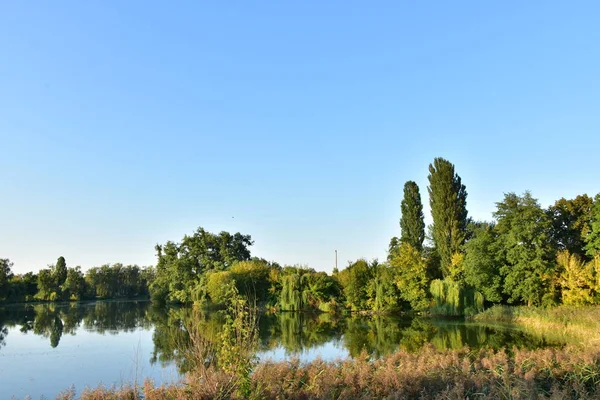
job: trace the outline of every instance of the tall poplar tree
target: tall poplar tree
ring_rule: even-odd
[[[418,185],[413,181],[407,181],[404,186],[404,197],[401,203],[401,211],[402,215],[400,221],[401,235],[400,242],[409,244],[416,249],[422,251],[423,242],[425,237],[425,227],[422,203]]]
[[[435,158],[433,164],[429,164],[429,183],[428,190],[433,221],[431,232],[436,249],[440,257],[441,270],[444,276],[448,276],[452,262],[453,254],[459,252],[466,238],[467,216],[466,202],[467,194],[466,187],[462,184],[460,176],[456,174],[454,165],[443,158]]]

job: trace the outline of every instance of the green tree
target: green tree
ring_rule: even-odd
[[[155,278],[150,288],[152,299],[173,302],[186,303],[203,301],[206,294],[206,274],[211,271],[222,271],[227,270],[237,262],[250,260],[250,252],[248,248],[253,244],[250,236],[237,233],[233,235],[227,232],[222,232],[217,235],[206,231],[202,228],[198,228],[192,236],[185,235],[181,243],[168,242],[164,245],[156,245],[158,259]]]
[[[338,274],[339,280],[343,287],[343,291],[346,299],[347,306],[354,310],[368,310],[368,285],[373,276],[373,269],[365,259],[359,259]]]
[[[551,225],[550,219],[530,193],[526,192],[522,197],[512,193],[505,194],[504,201],[497,203],[497,211],[493,214],[497,220],[496,230],[500,247],[498,257],[504,261],[499,271],[504,278],[504,291],[509,297],[509,302],[523,302],[530,305],[552,304],[554,295],[553,286],[555,279],[555,251],[549,234]]]
[[[0,259],[0,299],[4,299],[4,298],[8,297],[8,290],[9,282],[13,276],[12,269],[13,263],[8,259]]]
[[[55,285],[55,281],[53,278],[51,269],[43,269],[39,271],[37,280],[38,280],[37,286],[38,288],[38,292],[35,296],[36,299],[41,300],[57,300],[57,295]]]
[[[65,258],[61,255],[57,260],[56,265],[52,269],[52,274],[54,281],[55,291],[60,292],[63,284],[64,284],[67,278],[67,268]]]
[[[269,295],[269,291],[268,290],[270,286],[269,277],[270,268],[267,262],[259,260],[249,260],[247,261],[240,261],[234,264],[230,269],[232,275],[239,294],[247,298],[263,301],[267,299]]]
[[[304,290],[305,280],[301,271],[286,272],[284,268],[285,273],[282,275],[281,279],[280,306],[283,311],[300,311],[304,309],[305,303],[302,295]]]
[[[465,244],[465,256],[463,261],[465,278],[465,282],[483,294],[484,298],[490,302],[502,302],[502,280],[500,274],[500,268],[502,264],[497,258],[498,249],[497,238],[497,234],[494,229],[494,224],[486,223],[475,223],[470,224],[472,232],[471,237]]]
[[[435,158],[433,164],[429,164],[429,183],[428,190],[433,221],[431,229],[432,238],[440,258],[440,265],[443,276],[448,276],[452,262],[452,256],[460,251],[466,237],[466,230],[468,219],[466,205],[467,194],[465,185],[462,184],[460,176],[456,174],[454,165],[442,158]]]
[[[559,283],[561,287],[562,303],[569,305],[588,305],[597,304],[600,286],[600,280],[599,271],[595,267],[594,262],[585,262],[576,254],[570,254],[566,249],[557,253],[557,262],[559,270]]]
[[[425,236],[425,227],[423,209],[421,198],[418,186],[414,181],[407,181],[404,186],[404,197],[401,203],[401,211],[402,215],[400,220],[401,236],[400,241],[403,243],[408,243],[416,249],[421,251],[423,247],[423,243]]]
[[[592,198],[585,194],[577,196],[575,199],[567,200],[563,198],[556,201],[554,205],[550,206],[548,210],[548,214],[552,221],[551,232],[551,236],[555,245],[559,251],[567,251],[571,254],[575,254],[581,257],[585,257],[585,238],[590,233],[594,202]]]
[[[206,285],[207,294],[208,294],[212,302],[216,304],[223,305],[229,301],[236,292],[235,281],[232,275],[229,271],[215,271],[207,274]]]
[[[409,303],[411,308],[418,311],[426,309],[429,305],[430,300],[428,294],[429,279],[427,271],[427,262],[422,253],[408,243],[402,243],[390,257],[389,264],[394,271],[395,283],[399,291],[400,298]]]
[[[86,289],[85,284],[85,280],[84,275],[81,270],[81,267],[77,266],[76,268],[69,268],[67,272],[67,277],[65,282],[63,286],[64,288],[65,297],[71,300],[80,300],[84,297]]]
[[[586,236],[585,240],[587,244],[585,248],[587,255],[593,258],[596,262],[600,262],[600,193],[595,198],[593,210],[592,214],[591,229],[589,233]]]
[[[398,310],[400,307],[400,294],[395,282],[395,270],[387,265],[385,264],[379,264],[376,260],[372,263],[373,277],[368,286],[368,303],[371,309],[375,311],[384,311],[389,312]]]

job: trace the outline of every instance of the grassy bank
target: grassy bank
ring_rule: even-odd
[[[565,342],[587,346],[600,346],[600,306],[581,307],[565,306],[550,308],[495,306],[473,317],[476,322],[509,324],[520,328],[530,333],[543,336],[551,341]]]

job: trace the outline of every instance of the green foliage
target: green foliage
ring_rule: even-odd
[[[339,284],[335,279],[323,272],[319,272],[303,267],[285,267],[278,278],[281,285],[281,289],[279,299],[279,308],[284,311],[293,311],[314,310],[318,309],[336,311],[338,306],[335,299],[340,297],[341,292],[341,288]]]
[[[52,293],[54,293],[55,287],[55,282],[53,278],[51,269],[43,269],[39,271],[37,281],[38,281],[37,288],[38,286],[38,291],[35,297],[38,300],[51,300]]]
[[[85,279],[80,267],[79,266],[75,268],[69,268],[67,272],[67,276],[63,288],[64,298],[67,298],[71,300],[81,300],[85,295],[86,288],[86,284]]]
[[[269,282],[270,267],[267,262],[259,260],[250,260],[248,261],[241,261],[236,263],[231,267],[230,271],[235,282],[236,287],[239,293],[246,297],[256,298],[257,301],[264,301],[268,299],[269,295],[270,280]]]
[[[481,293],[471,288],[467,288],[459,283],[447,278],[443,280],[435,280],[431,282],[430,292],[434,300],[434,305],[431,309],[432,314],[451,316],[473,315],[484,310],[484,299]]]
[[[467,217],[466,200],[467,196],[466,187],[462,184],[460,176],[455,173],[454,165],[442,158],[435,158],[433,163],[429,167],[429,183],[428,190],[433,221],[431,232],[435,247],[440,257],[441,272],[444,277],[449,275],[453,255],[459,252],[466,238]]]
[[[429,305],[429,297],[427,291],[430,279],[427,273],[427,261],[417,249],[407,243],[402,243],[391,256],[389,262],[390,266],[393,270],[394,280],[399,292],[399,297],[410,304],[410,307],[414,310],[420,311],[426,309]]]
[[[153,299],[181,303],[189,303],[193,301],[199,301],[205,288],[202,283],[206,274],[211,271],[223,271],[228,269],[237,262],[250,260],[250,252],[248,248],[253,243],[250,236],[237,233],[233,235],[227,232],[222,232],[217,235],[206,231],[201,227],[191,236],[185,236],[179,244],[170,241],[163,245],[156,245],[158,260],[156,268],[156,276],[150,288]]]
[[[500,274],[501,260],[499,261],[497,257],[498,251],[497,233],[494,231],[494,224],[484,223],[473,224],[471,237],[466,243],[464,247],[465,255],[463,263],[465,280],[466,284],[474,288],[482,294],[487,301],[497,303],[502,301],[502,282]]]
[[[221,343],[218,352],[218,362],[223,371],[235,379],[236,394],[241,398],[248,398],[251,392],[251,374],[258,361],[256,354],[256,350],[258,347],[258,313],[257,309],[249,304],[247,299],[235,295],[231,300],[220,337]]]
[[[562,290],[562,303],[566,305],[587,305],[598,304],[600,301],[600,271],[594,261],[584,262],[578,254],[571,254],[566,250],[557,253],[557,262],[559,270],[559,284]]]
[[[552,238],[553,244],[559,251],[567,251],[572,254],[575,254],[581,257],[585,257],[585,251],[584,249],[586,236],[590,233],[593,214],[593,207],[594,203],[593,199],[586,194],[575,197],[577,198],[570,200],[563,198],[556,201],[554,205],[550,206],[547,213],[552,222],[550,234]]]
[[[585,249],[588,256],[593,257],[597,262],[600,258],[600,194],[595,196],[594,204],[592,214],[591,227],[590,232],[585,236],[586,245]]]
[[[106,264],[100,267],[90,268],[85,275],[86,293],[86,297],[94,299],[95,298],[107,299],[110,298],[128,298],[146,295],[149,282],[146,280],[152,276],[152,271],[145,272],[138,265],[126,265],[118,263],[112,265]]]
[[[422,250],[423,243],[425,236],[425,227],[423,209],[421,198],[418,186],[414,181],[407,181],[404,186],[404,197],[401,204],[401,217],[400,221],[401,235],[400,242],[409,244],[419,251]]]
[[[509,296],[508,302],[523,302],[529,305],[539,305],[552,302],[555,271],[555,252],[549,235],[551,222],[534,197],[527,191],[522,197],[512,193],[506,194],[503,202],[497,203],[497,210],[494,214],[497,220],[496,231],[498,235],[499,251],[498,257],[504,261],[499,271],[504,278],[504,293]]]
[[[400,309],[400,293],[395,283],[395,269],[385,264],[381,264],[374,262],[372,266],[374,272],[373,277],[369,283],[367,288],[368,302],[369,307],[374,311],[381,312],[392,312]]]
[[[302,297],[303,283],[302,274],[297,273],[282,275],[281,282],[282,288],[280,298],[280,306],[282,311],[299,311],[304,309],[303,296]]]
[[[9,281],[13,276],[12,270],[13,264],[9,259],[0,259],[0,300],[4,299],[8,297],[8,285]]]
[[[232,297],[235,292],[235,280],[230,271],[217,271],[215,272],[211,272],[207,274],[206,285],[206,290],[212,302],[216,304],[226,304]]]
[[[52,275],[54,282],[54,289],[58,292],[62,292],[61,286],[65,283],[67,277],[67,272],[68,274],[65,258],[61,256],[58,259],[56,265],[52,269]]]
[[[373,278],[374,270],[365,259],[360,259],[348,265],[349,266],[338,274],[338,280],[342,286],[346,301],[347,306],[352,310],[365,310],[369,309],[368,301],[369,297],[368,292],[368,287],[370,280]]]

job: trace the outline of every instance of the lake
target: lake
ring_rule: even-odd
[[[158,383],[176,382],[191,367],[183,349],[190,340],[186,328],[193,323],[203,336],[217,341],[223,321],[221,313],[182,307],[157,307],[146,301],[106,301],[74,304],[38,304],[0,306],[0,398],[30,399],[53,398],[61,391],[73,386],[79,391],[87,386],[116,386],[149,378]],[[352,315],[338,318],[328,314],[281,313],[272,315],[261,315],[259,327],[260,345],[259,358],[278,360],[298,358],[302,361],[309,361],[318,357],[327,360],[358,356],[362,351],[373,357],[378,357],[402,348],[415,352],[428,342],[440,349],[452,349],[467,346],[474,348],[487,346],[498,349],[504,347],[519,347],[534,348],[546,346],[544,340],[513,329],[437,319]]]

